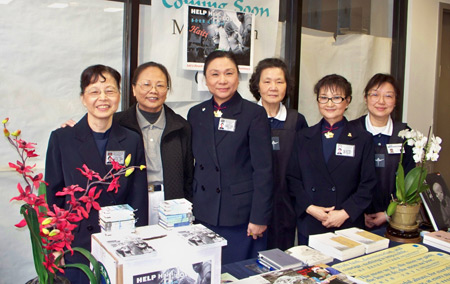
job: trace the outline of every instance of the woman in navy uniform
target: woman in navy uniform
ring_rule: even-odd
[[[287,167],[292,151],[294,143],[296,131],[308,126],[304,116],[293,109],[287,109],[284,104],[292,92],[294,85],[294,81],[289,75],[286,64],[280,59],[276,58],[268,58],[260,61],[250,79],[249,84],[250,90],[259,104],[265,108],[271,127],[274,182],[273,195],[273,205],[272,218],[267,230],[268,238],[268,248],[278,248],[285,250],[294,246],[295,239],[296,221],[294,205],[294,198],[288,194],[286,183],[286,173]]]
[[[239,80],[238,66],[234,57],[231,53],[222,51],[214,51],[205,59],[204,72],[207,87],[212,95],[211,99],[191,108],[188,114],[188,119],[192,128],[192,143],[195,162],[193,188],[193,209],[196,220],[202,223],[226,239],[228,244],[222,251],[222,263],[229,263],[257,256],[257,252],[266,248],[266,236],[265,231],[270,218],[272,199],[272,158],[269,120],[263,108],[242,98],[237,91]]]
[[[393,76],[379,73],[374,75],[367,84],[364,90],[364,97],[368,110],[368,114],[361,117],[353,122],[365,130],[372,134],[375,147],[375,155],[374,159],[378,182],[374,194],[372,203],[365,215],[365,224],[367,228],[374,229],[385,224],[387,220],[387,216],[385,212],[392,198],[392,194],[395,194],[396,172],[400,158],[401,149],[404,139],[398,137],[399,131],[409,128],[406,123],[393,121],[391,114],[397,103],[397,98],[400,93],[400,89],[397,82]],[[411,146],[406,145],[402,163],[405,173],[409,172],[415,165]]]
[[[54,204],[67,210],[70,206],[67,202],[70,196],[55,196],[57,192],[68,186],[77,184],[83,187],[87,182],[87,178],[76,168],[82,168],[83,164],[103,177],[112,167],[107,157],[112,156],[115,160],[122,163],[129,153],[132,157],[130,165],[140,166],[145,164],[145,159],[142,141],[139,135],[113,122],[113,114],[117,110],[120,99],[119,87],[120,83],[120,74],[112,68],[102,65],[94,65],[85,69],[81,76],[81,101],[87,109],[87,114],[73,127],[60,128],[52,132],[49,142],[46,159],[45,179],[48,183],[47,192],[47,200],[50,207]],[[117,193],[106,191],[107,186],[97,184],[97,192],[102,190],[101,194],[96,201],[101,206],[106,206],[120,204],[128,204],[137,210],[135,214],[137,226],[148,225],[148,204],[147,185],[145,171],[138,170],[128,177],[123,177],[119,179],[120,186]],[[97,210],[90,210],[89,218],[81,221],[73,232],[74,236],[72,247],[81,247],[91,251],[91,234],[100,232],[99,221],[99,214]],[[88,279],[81,270],[74,268],[66,268],[65,275],[73,283],[89,283]],[[65,255],[65,263],[83,263],[87,264],[87,260],[75,251],[72,257],[69,253]]]
[[[335,231],[339,229],[354,227],[364,228],[364,212],[371,202],[373,190],[377,182],[373,160],[374,148],[371,135],[359,128],[347,122],[344,113],[351,101],[352,88],[349,82],[342,76],[334,74],[323,77],[314,87],[314,91],[317,96],[319,110],[323,118],[319,123],[311,127],[303,129],[298,133],[287,175],[289,189],[296,197],[297,226],[299,234],[299,244],[307,244],[308,235]]]

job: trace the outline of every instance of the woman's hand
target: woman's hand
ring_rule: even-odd
[[[266,231],[267,227],[267,225],[258,225],[251,223],[249,223],[247,231],[247,236],[252,236],[255,241],[258,237],[262,237],[263,236],[263,232]]]
[[[349,218],[349,216],[345,210],[343,209],[339,210],[333,210],[329,212],[328,213],[328,218],[324,221],[322,221],[322,225],[326,227],[326,228],[339,227]]]
[[[335,207],[323,207],[314,205],[310,205],[306,210],[306,214],[307,213],[315,218],[322,223],[328,219],[328,213],[333,210],[334,210]]]
[[[69,126],[71,127],[75,126],[76,122],[75,121],[70,119],[70,120],[67,121],[62,124],[61,123],[61,128],[66,128],[64,127]]]
[[[365,224],[367,228],[371,228],[375,227],[380,226],[386,222],[387,222],[386,213],[384,212],[376,212],[378,213],[366,214],[365,215]]]

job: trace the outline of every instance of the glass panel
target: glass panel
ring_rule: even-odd
[[[58,1],[38,0],[13,0],[0,2],[0,114],[2,119],[10,116],[9,129],[22,129],[22,138],[30,142],[37,142],[36,151],[40,156],[29,163],[36,164],[35,174],[43,172],[46,150],[50,132],[69,119],[78,120],[86,112],[79,98],[80,89],[79,85],[81,73],[87,66],[100,63],[111,66],[121,72],[122,67],[123,3],[97,0]],[[0,266],[1,283],[24,283],[36,276],[31,253],[29,234],[26,230],[18,230],[13,226],[20,221],[20,202],[8,203],[10,199],[18,194],[16,187],[19,177],[9,170],[8,162],[17,161],[17,156],[5,141],[1,141],[0,154],[0,215],[4,217],[0,225],[2,236],[1,249],[3,259],[9,259]]]
[[[390,69],[392,38],[393,14],[393,0],[304,0],[302,8],[302,39],[301,54],[299,111],[305,115],[310,125],[315,124],[321,117],[317,109],[313,88],[314,84],[325,75],[336,73],[343,76],[352,83],[353,93],[353,100],[346,114],[347,119],[355,119],[366,112],[363,96],[363,90],[368,80],[376,73],[389,73]]]

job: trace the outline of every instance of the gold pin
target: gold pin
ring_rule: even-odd
[[[324,132],[324,136],[328,139],[333,138],[334,137],[334,133],[330,131],[329,131],[325,133]]]
[[[348,137],[352,137],[352,134],[350,133],[348,133]]]
[[[217,117],[221,117],[223,113],[219,110],[215,110],[214,112],[214,116]]]

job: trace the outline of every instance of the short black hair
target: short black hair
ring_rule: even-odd
[[[134,74],[132,80],[132,85],[136,85],[137,81],[137,80],[142,72],[146,69],[150,67],[155,67],[161,70],[166,77],[167,82],[167,86],[170,90],[172,85],[170,75],[167,69],[164,65],[161,64],[156,62],[151,61],[142,64],[138,66],[134,72]]]
[[[288,68],[285,62],[278,58],[267,58],[260,61],[256,67],[254,72],[251,76],[249,83],[249,88],[256,100],[260,100],[261,96],[259,92],[259,86],[261,75],[264,70],[268,68],[279,68],[283,71],[286,83],[286,92],[285,96],[282,101],[284,104],[287,100],[289,96],[290,97],[292,92],[294,88],[294,81],[289,74]]]
[[[233,54],[233,53],[227,51],[217,50],[216,50],[212,52],[206,57],[204,64],[203,69],[204,76],[206,76],[206,72],[209,65],[214,59],[219,58],[227,58],[231,60],[234,64],[237,70],[239,76],[239,70],[237,60]]]
[[[350,83],[347,79],[340,75],[335,74],[331,74],[324,77],[318,81],[314,87],[314,93],[315,93],[317,98],[318,98],[320,91],[321,88],[328,88],[332,90],[341,89],[345,94],[345,98],[350,97],[351,99],[352,92],[352,88]]]
[[[98,65],[93,65],[86,68],[82,73],[80,79],[80,85],[81,91],[80,95],[83,95],[87,86],[91,84],[95,83],[98,81],[100,77],[104,80],[106,80],[106,79],[103,74],[106,73],[110,74],[116,82],[119,89],[120,89],[121,76],[119,72],[113,68],[105,65],[97,64]]]
[[[389,74],[377,73],[369,80],[364,90],[364,97],[367,97],[370,90],[375,87],[378,88],[383,84],[385,83],[389,83],[393,86],[396,97],[400,96],[400,89],[399,85],[397,81],[393,76]]]

